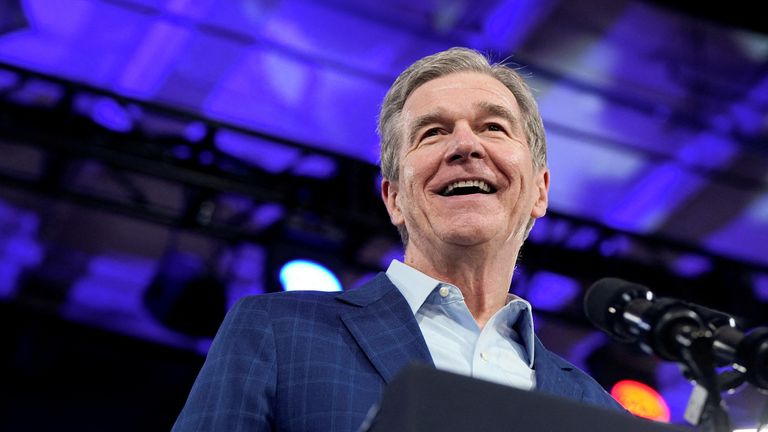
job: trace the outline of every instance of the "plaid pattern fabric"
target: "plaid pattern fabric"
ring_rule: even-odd
[[[356,431],[373,405],[379,401],[385,385],[404,367],[417,362],[432,364],[430,354],[407,302],[383,273],[362,287],[342,293],[290,292],[252,296],[241,299],[227,315],[211,347],[204,365],[193,386],[186,404],[173,428],[173,432],[212,431],[242,432],[247,431]],[[536,353],[537,386],[539,390],[603,406],[616,406],[615,402],[587,375],[545,349],[537,339]]]

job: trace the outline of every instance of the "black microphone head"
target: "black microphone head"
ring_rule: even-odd
[[[601,279],[593,284],[587,291],[584,298],[584,308],[585,314],[592,324],[609,334],[623,341],[628,342],[635,340],[634,336],[625,331],[622,323],[621,314],[628,303],[637,298],[650,299],[652,295],[647,287],[620,279],[611,277]]]

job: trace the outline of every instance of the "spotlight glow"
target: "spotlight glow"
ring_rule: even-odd
[[[611,390],[611,395],[624,407],[632,413],[638,416],[657,421],[666,422],[670,422],[670,410],[665,400],[661,395],[648,385],[632,380],[624,380],[616,383]]]
[[[325,291],[329,292],[342,291],[341,284],[334,274],[327,268],[315,262],[300,259],[290,261],[284,264],[280,271],[279,278],[284,290],[287,291],[300,291],[304,290]]]

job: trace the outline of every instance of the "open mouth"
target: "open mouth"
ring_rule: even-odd
[[[491,194],[496,192],[496,188],[482,180],[464,180],[454,182],[446,186],[440,193],[440,195],[445,197],[474,194]]]

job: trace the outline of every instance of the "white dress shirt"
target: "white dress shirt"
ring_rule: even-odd
[[[414,314],[436,367],[440,369],[519,388],[529,390],[535,387],[533,322],[530,303],[510,294],[506,305],[494,314],[481,331],[464,301],[462,293],[456,286],[436,280],[397,260],[393,260],[385,273],[403,295]]]

